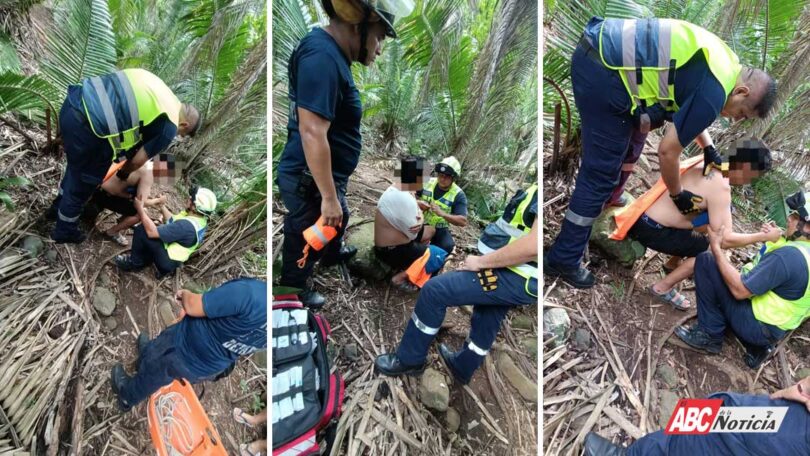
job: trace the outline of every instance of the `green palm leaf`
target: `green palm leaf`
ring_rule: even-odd
[[[40,118],[46,107],[50,108],[53,113],[57,112],[56,105],[52,104],[52,100],[58,100],[60,92],[49,83],[38,76],[32,76],[28,77],[13,73],[2,73],[0,77],[0,114],[7,112],[28,112],[29,117]]]

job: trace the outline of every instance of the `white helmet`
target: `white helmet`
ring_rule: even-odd
[[[203,187],[198,187],[196,186],[191,189],[190,195],[193,203],[197,211],[206,215],[212,214],[216,208],[217,204],[217,198],[213,191]]]
[[[448,175],[457,178],[460,176],[461,168],[461,164],[453,155],[444,159],[435,166],[434,171],[440,173]]]

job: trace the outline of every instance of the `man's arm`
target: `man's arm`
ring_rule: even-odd
[[[477,271],[483,269],[492,269],[513,266],[533,261],[537,261],[538,251],[537,244],[538,240],[537,235],[537,218],[536,218],[528,235],[521,238],[495,251],[482,256],[468,255],[459,270]]]
[[[683,149],[679,141],[676,128],[670,126],[659,144],[658,152],[662,179],[665,183],[670,195],[673,196],[682,192],[680,180],[680,165],[679,161],[680,155]]]
[[[146,166],[139,169],[138,172],[140,176],[137,187],[137,194],[140,198],[146,202],[149,198],[149,197],[154,179],[152,170],[150,166]]]
[[[134,156],[130,160],[129,157],[125,163],[119,171],[120,172],[124,172],[125,174],[129,174],[140,168],[148,161],[149,157],[147,152],[145,148],[141,147]]]
[[[710,247],[713,254],[722,277],[734,297],[739,300],[751,297],[754,294],[743,284],[740,273],[730,262],[727,258],[721,246],[723,241],[725,226],[721,226],[719,230],[715,230],[712,226],[707,226],[710,242]]]
[[[713,170],[703,178],[711,181],[711,190],[707,192],[707,206],[710,226],[717,232],[722,227],[724,231],[721,245],[721,249],[737,248],[761,242],[777,240],[780,233],[773,231],[762,231],[755,233],[737,233],[733,231],[733,224],[731,212],[731,189],[724,179],[719,171]]]
[[[706,128],[695,138],[695,143],[702,149],[711,145],[713,145],[712,139]]]
[[[793,386],[778,391],[770,395],[770,399],[786,399],[804,404],[810,413],[810,376],[800,380]]]
[[[206,317],[202,300],[202,295],[194,293],[188,290],[183,289],[178,291],[175,297],[176,301],[183,309],[186,315],[199,318]]]
[[[455,215],[449,214],[441,209],[435,202],[430,207],[433,212],[440,217],[444,218],[447,222],[451,224],[456,226],[463,227],[467,225],[467,217],[464,215]]]
[[[148,238],[153,239],[159,239],[160,237],[159,233],[156,226],[147,213],[144,206],[144,201],[139,197],[135,197],[134,204],[139,217],[144,228]]]
[[[309,169],[317,186],[322,198],[322,214],[327,226],[338,226],[342,220],[342,209],[339,202],[332,174],[331,157],[331,150],[328,142],[327,135],[331,122],[324,118],[303,108],[298,107],[299,126],[305,158]]]

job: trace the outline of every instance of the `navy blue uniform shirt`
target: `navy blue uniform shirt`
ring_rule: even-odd
[[[675,100],[679,108],[678,112],[674,113],[672,120],[675,126],[679,141],[682,147],[688,146],[698,134],[707,128],[718,118],[726,100],[726,94],[723,87],[710,71],[703,52],[697,52],[688,62],[675,70]],[[590,39],[594,47],[598,49],[600,27],[603,20],[594,18],[588,24],[585,31],[586,37]],[[628,93],[628,109],[630,100]]]
[[[749,273],[742,276],[742,283],[755,295],[761,295],[771,290],[784,299],[789,300],[795,300],[801,298],[806,291],[810,274],[807,263],[802,253],[796,247],[782,247],[763,256],[759,263]]]
[[[240,357],[252,354],[253,352],[266,349],[267,343],[267,283],[258,279],[240,278],[228,282],[203,294],[202,299],[205,317],[197,318],[187,316],[179,322],[176,342],[183,357],[188,360],[188,366],[196,374],[202,377],[208,377],[224,371]]]
[[[288,63],[288,81],[290,105],[288,124],[288,138],[278,166],[278,172],[297,176],[307,168],[298,122],[297,106],[320,116],[330,122],[327,138],[331,152],[332,173],[336,186],[344,187],[358,163],[361,151],[361,141],[360,124],[362,116],[362,108],[360,94],[354,83],[349,61],[333,38],[321,28],[315,28],[299,42]]]
[[[177,134],[177,126],[170,121],[167,115],[162,114],[150,123],[144,126],[141,132],[143,140],[142,145],[150,158],[167,148],[173,139]],[[80,85],[77,90],[69,91],[68,100],[71,106],[86,115],[86,112],[82,102],[82,91]],[[123,156],[122,152],[119,156]]]
[[[187,220],[179,220],[177,221],[170,221],[170,222],[157,227],[158,233],[161,241],[167,244],[174,243],[178,243],[184,247],[191,247],[197,242],[197,233],[193,224]]]

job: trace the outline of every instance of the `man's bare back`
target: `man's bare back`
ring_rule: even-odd
[[[684,173],[681,177],[681,183],[684,189],[698,195],[702,195],[704,199],[699,205],[702,210],[709,210],[711,218],[726,218],[725,211],[729,220],[731,216],[730,208],[731,190],[728,179],[723,177],[719,172],[713,171],[707,176],[702,176],[702,167],[694,167]],[[685,215],[679,212],[669,195],[665,192],[646,212],[649,217],[664,226],[672,228],[687,229],[693,229],[692,221],[698,214]],[[719,214],[712,214],[716,210]],[[730,224],[725,225],[730,229]]]

